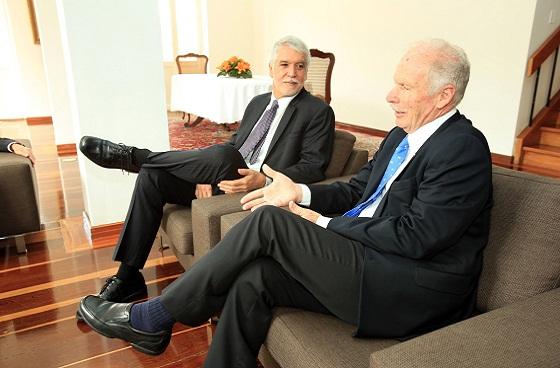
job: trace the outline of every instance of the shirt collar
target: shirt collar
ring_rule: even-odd
[[[416,153],[420,148],[430,137],[440,127],[452,116],[457,112],[456,107],[450,111],[430,122],[424,125],[412,133],[408,134],[409,149],[409,153]]]
[[[289,104],[298,94],[296,94],[292,96],[283,97],[279,99],[277,99],[279,109],[285,109]],[[272,103],[275,99],[273,94],[271,92],[271,98],[269,103],[267,107],[267,110],[271,105]]]

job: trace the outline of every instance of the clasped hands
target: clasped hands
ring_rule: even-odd
[[[218,183],[218,188],[227,194],[242,192],[245,192],[259,188],[265,187],[266,179],[265,175],[257,171],[249,169],[238,169],[238,173],[243,177],[233,180],[224,180]],[[195,194],[196,198],[206,198],[212,196],[212,185],[208,184],[196,184]]]
[[[289,210],[293,213],[314,223],[315,223],[320,216],[320,214],[309,209],[301,207],[296,204],[302,200],[303,195],[301,186],[293,182],[290,178],[283,174],[272,169],[267,165],[263,165],[263,172],[273,180],[271,184],[265,187],[253,191],[241,198],[241,202],[243,210],[249,210],[253,211],[258,208],[265,205],[282,206],[288,206]]]

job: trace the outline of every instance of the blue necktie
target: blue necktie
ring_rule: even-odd
[[[409,147],[408,140],[408,136],[405,137],[398,146],[392,156],[384,174],[377,188],[373,194],[365,201],[359,204],[350,210],[346,212],[343,216],[350,217],[357,217],[361,212],[375,201],[383,192],[383,190],[388,181],[395,173],[398,168],[399,168],[406,158]]]
[[[266,136],[278,109],[278,100],[273,100],[271,107],[267,110],[264,113],[254,129],[251,132],[248,137],[239,149],[239,151],[245,160],[251,155],[249,160],[250,164],[254,164],[256,161],[263,144]]]

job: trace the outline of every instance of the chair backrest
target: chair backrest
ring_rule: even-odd
[[[323,52],[317,49],[310,49],[311,59],[307,75],[307,80],[304,87],[312,94],[321,98],[328,104],[330,104],[331,98],[331,78],[335,60],[334,54],[326,52]]]
[[[208,56],[194,53],[186,53],[188,54],[179,55],[175,58],[179,74],[206,74],[207,72]]]

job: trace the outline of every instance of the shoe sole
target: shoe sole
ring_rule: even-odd
[[[94,316],[88,313],[89,319],[83,318],[82,309],[81,304],[78,311],[82,317],[82,321],[89,325],[90,327],[98,333],[108,338],[118,338],[129,343],[133,347],[138,350],[146,354],[153,355],[159,355],[164,352],[169,344],[171,334],[166,335],[163,339],[162,343],[164,343],[163,349],[155,349],[151,346],[155,344],[160,345],[157,343],[151,343],[147,342],[147,346],[143,346],[143,345],[126,340],[118,336],[113,335],[108,333],[103,330],[106,328],[111,328],[107,324],[98,319]]]

